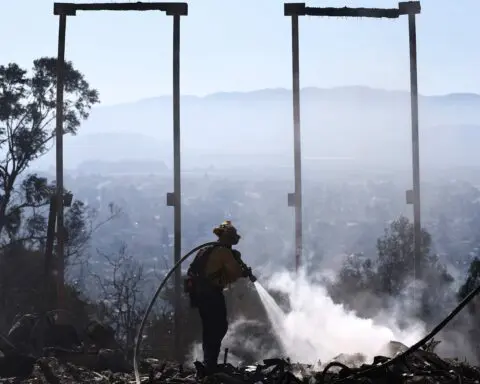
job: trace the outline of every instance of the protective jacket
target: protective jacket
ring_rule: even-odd
[[[205,268],[204,272],[206,277],[210,279],[211,283],[218,287],[224,288],[228,285],[233,283],[243,276],[243,270],[241,265],[237,261],[234,256],[233,251],[229,248],[221,246],[218,246],[213,248],[209,255],[205,264]]]
[[[202,296],[208,295],[211,291],[219,290],[220,292],[228,285],[236,281],[245,274],[241,264],[235,258],[240,256],[238,251],[233,250],[225,246],[217,245],[200,250],[189,268],[185,282],[185,292],[189,294],[192,307],[196,307],[198,302]]]

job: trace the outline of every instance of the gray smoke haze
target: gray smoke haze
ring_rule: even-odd
[[[410,100],[408,92],[379,90],[365,87],[344,87],[330,89],[304,88],[301,95],[302,130],[304,165],[308,173],[308,167],[320,164],[337,167],[358,166],[409,167],[411,156]],[[284,89],[267,89],[246,93],[219,93],[203,97],[183,96],[181,110],[183,167],[190,168],[212,165],[221,169],[242,166],[282,165],[288,167],[292,165],[292,116],[291,91]],[[78,136],[65,138],[65,167],[74,169],[83,162],[93,160],[110,161],[114,159],[163,161],[170,167],[172,160],[171,97],[165,96],[122,105],[99,107],[93,110],[90,119],[83,124]],[[420,127],[421,143],[428,143],[421,150],[422,165],[428,167],[480,165],[480,157],[474,143],[480,139],[480,96],[472,94],[453,94],[442,96],[420,96]],[[54,152],[37,162],[38,166],[47,167],[54,164]]]

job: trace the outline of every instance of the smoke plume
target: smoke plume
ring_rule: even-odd
[[[348,311],[341,305],[334,303],[323,286],[309,281],[303,273],[296,276],[286,272],[274,274],[267,282],[268,288],[282,293],[288,297],[290,308],[285,313],[283,320],[283,326],[278,327],[278,334],[286,353],[292,360],[305,363],[316,363],[320,360],[323,364],[341,354],[352,354],[361,353],[369,360],[381,352],[390,341],[398,341],[408,346],[419,340],[426,333],[423,324],[413,321],[401,328],[396,325],[396,319],[402,316],[398,313],[392,312],[387,322],[376,319],[366,319],[358,317],[354,312]]]

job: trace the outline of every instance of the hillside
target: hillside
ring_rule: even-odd
[[[266,89],[247,93],[216,93],[204,97],[186,96],[182,97],[182,154],[185,166],[276,164],[290,166],[292,159],[292,108],[291,91],[284,89]],[[408,92],[379,90],[363,87],[344,87],[331,89],[306,88],[301,92],[303,151],[305,158],[339,158],[343,161],[369,164],[410,165],[410,100]],[[77,137],[67,138],[65,146],[66,167],[74,167],[86,160],[154,159],[171,165],[172,151],[172,102],[170,97],[165,96],[121,105],[97,107]],[[480,158],[474,144],[480,137],[480,96],[473,94],[451,94],[443,96],[421,96],[420,102],[421,156],[424,165],[480,165]],[[53,163],[53,151],[42,163]]]

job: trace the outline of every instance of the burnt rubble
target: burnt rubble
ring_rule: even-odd
[[[221,365],[218,373],[206,377],[202,375],[203,366],[196,361],[195,368],[185,368],[177,364],[162,362],[152,358],[142,360],[140,364],[141,378],[142,383],[224,383],[228,384],[255,383],[310,383],[326,384],[335,382],[352,383],[383,383],[387,384],[404,383],[460,383],[467,384],[480,383],[480,370],[462,361],[442,359],[432,352],[419,350],[393,366],[364,374],[360,373],[373,365],[363,364],[356,368],[350,368],[339,362],[329,363],[327,371],[300,364],[293,364],[284,359],[267,359],[260,364],[242,367],[235,367],[227,363]],[[118,370],[114,358],[104,360],[105,366],[93,370],[91,362],[65,355],[50,357],[42,357],[32,360],[24,360],[19,356],[6,358],[5,354],[0,357],[0,375],[5,377],[13,365],[27,367],[30,363],[30,369],[24,370],[23,375],[0,378],[0,383],[62,384],[71,383],[135,383],[134,372]],[[381,364],[390,358],[378,356],[374,360],[374,364]],[[106,365],[114,363],[110,368]]]
[[[162,362],[153,358],[144,358],[139,363],[142,383],[212,383],[239,384],[243,383],[286,384],[306,383],[310,384],[347,383],[380,383],[384,384],[407,383],[445,383],[480,384],[480,369],[461,361],[450,359],[442,359],[433,352],[436,342],[432,341],[422,348],[400,359],[398,355],[404,353],[408,348],[399,342],[390,342],[379,352],[385,355],[375,357],[372,364],[366,364],[367,360],[361,354],[349,355],[339,355],[325,366],[316,367],[302,364],[293,364],[287,359],[267,359],[259,364],[235,367],[227,362],[227,349],[223,363],[216,374],[206,376],[202,363],[195,362],[193,367],[189,368],[169,362]],[[0,336],[0,383],[62,384],[81,383],[135,383],[132,364],[115,339],[114,330],[108,326],[95,321],[89,323],[85,329],[79,331],[70,324],[57,324],[55,317],[31,315],[25,315],[17,319],[6,337]],[[396,355],[394,363],[387,366],[381,365]]]

